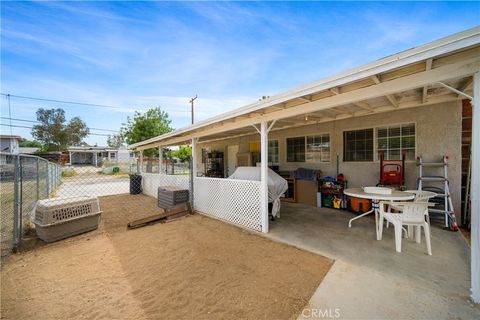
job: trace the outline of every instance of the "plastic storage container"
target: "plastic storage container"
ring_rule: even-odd
[[[185,189],[181,189],[174,187],[167,186],[163,187],[158,187],[158,206],[165,209],[167,208],[171,208],[175,206],[189,201],[189,190]]]
[[[96,197],[81,196],[83,197],[58,198],[39,200],[35,207],[33,215],[33,223],[35,224],[37,236],[45,242],[51,242],[59,240],[96,229],[100,221],[101,212],[98,200]]]
[[[364,213],[370,210],[371,210],[371,200],[367,199],[351,197],[349,197],[350,201],[350,210],[358,214]]]

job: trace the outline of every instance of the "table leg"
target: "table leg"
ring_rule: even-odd
[[[378,202],[376,203],[372,201],[372,208],[371,210],[360,215],[349,220],[349,228],[351,228],[352,221],[359,219],[369,214],[370,214],[376,210],[377,207],[378,209]],[[377,218],[376,219],[377,221]]]

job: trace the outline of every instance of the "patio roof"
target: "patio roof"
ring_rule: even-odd
[[[463,99],[472,94],[473,73],[480,69],[480,26],[471,29],[407,50],[313,83],[308,84],[228,112],[180,129],[131,145],[133,149],[142,150],[154,147],[188,143],[194,138],[201,138],[198,142],[203,142],[247,135],[256,134],[257,130],[253,125],[266,121],[271,121],[272,131],[292,127],[337,120],[354,117]]]

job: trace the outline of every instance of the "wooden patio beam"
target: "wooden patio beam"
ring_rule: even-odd
[[[424,86],[422,92],[422,103],[425,103],[427,100],[428,90],[428,86]],[[433,59],[427,59],[426,61],[426,65],[425,69],[426,71],[431,70],[433,62]]]
[[[231,123],[226,126],[206,129],[195,132],[185,132],[185,137],[172,137],[163,140],[171,145],[178,141],[184,141],[195,137],[199,137],[243,127],[249,126],[253,123],[259,123],[263,121],[286,118],[307,113],[329,109],[343,105],[389,95],[399,92],[420,88],[430,83],[469,76],[471,76],[476,70],[480,69],[480,58],[476,57],[429,70],[413,74],[381,83],[317,100],[312,102],[270,113],[258,117],[258,120],[250,118],[235,123]],[[145,145],[137,148],[147,149],[148,145]],[[151,143],[154,145],[158,144],[159,140]],[[420,105],[416,101],[415,106]],[[399,109],[402,104],[398,104]]]

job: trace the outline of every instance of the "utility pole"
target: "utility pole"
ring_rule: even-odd
[[[198,95],[194,96],[196,97],[191,98],[190,102],[191,104],[191,123],[194,124],[194,99],[195,101],[198,97]]]

